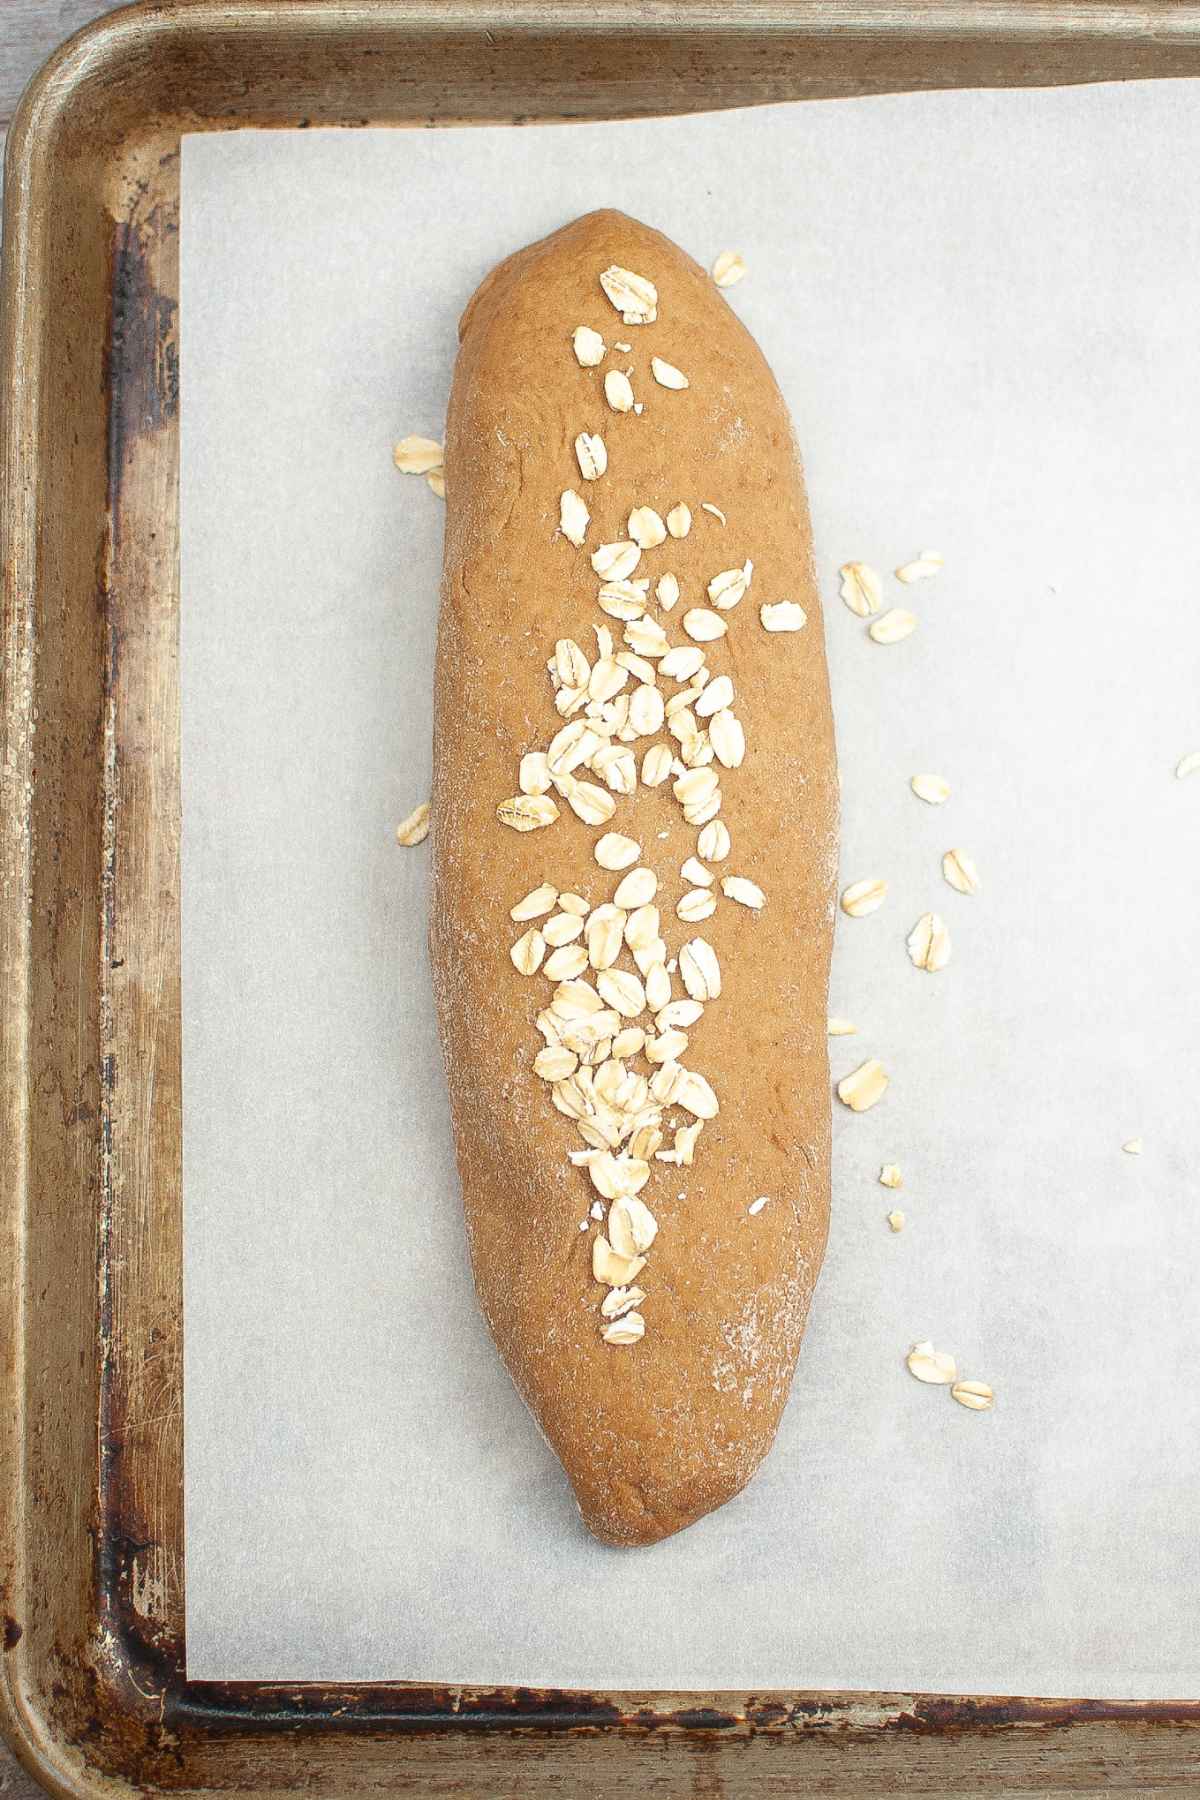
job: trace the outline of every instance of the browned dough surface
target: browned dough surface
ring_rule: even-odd
[[[649,1544],[687,1525],[740,1491],[770,1448],[788,1392],[828,1229],[830,1097],[825,1028],[834,895],[837,791],[832,721],[806,499],[789,417],[762,353],[703,270],[661,234],[614,211],[592,213],[507,260],[483,282],[464,313],[446,433],[447,529],[436,685],[432,957],[470,1246],[480,1306],[516,1384],[566,1469],[588,1528],[612,1544]],[[578,1229],[595,1195],[587,1172],[566,1160],[583,1142],[530,1067],[543,1042],[533,1022],[554,984],[515,972],[508,948],[525,929],[508,910],[543,881],[603,903],[621,879],[596,865],[592,847],[605,828],[636,838],[656,875],[669,953],[700,933],[721,959],[723,995],[707,1007],[682,1060],[712,1082],[722,1110],[701,1132],[692,1169],[657,1163],[642,1194],[660,1225],[641,1284],[647,1336],[631,1348],[603,1344],[589,1232]],[[680,499],[694,512],[690,536],[644,553],[636,576],[675,572],[684,592],[670,615],[649,604],[674,644],[688,644],[681,620],[715,573],[753,558],[753,584],[706,660],[733,679],[748,746],[742,768],[720,772],[732,854],[715,872],[749,875],[768,895],[761,914],[724,899],[702,925],[684,926],[673,910],[688,885],[678,872],[698,841],[667,784],[621,798],[607,827],[585,827],[564,802],[553,826],[522,835],[496,822],[496,804],[517,792],[520,755],[544,747],[560,725],[546,664],[559,637],[573,637],[595,661],[594,624],[608,624],[620,649],[622,625],[601,613],[589,552],[624,536],[631,507],[650,504],[663,516]],[[625,327],[597,280],[615,262],[658,286],[658,322]],[[559,494],[572,486],[593,513],[584,550],[558,534]],[[602,395],[604,370],[629,367],[643,416],[613,414]],[[608,474],[584,484],[572,447],[579,431],[600,432],[609,450]],[[767,634],[758,607],[785,598],[801,602],[809,622],[798,634]],[[597,329],[611,348],[599,370],[577,366],[570,335],[580,323]],[[681,367],[692,386],[668,392],[651,379],[652,354]],[[700,510],[705,499],[725,510],[727,526]],[[754,1218],[746,1209],[759,1194],[771,1198]]]

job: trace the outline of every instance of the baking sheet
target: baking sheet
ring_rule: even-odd
[[[184,139],[182,236],[183,925],[188,1666],[195,1679],[397,1679],[679,1689],[813,1687],[1183,1698],[1200,1696],[1196,1099],[1200,1069],[1195,1012],[1200,783],[1173,779],[1175,761],[1200,743],[1195,474],[1200,391],[1200,116],[1194,86],[1174,84],[844,101],[634,124],[517,129],[210,134]],[[760,338],[790,402],[808,467],[845,791],[842,878],[887,877],[888,903],[869,919],[839,922],[830,1011],[854,1018],[859,1035],[830,1043],[834,1078],[876,1053],[894,1077],[885,1102],[860,1118],[835,1105],[835,1194],[830,1248],[778,1446],[745,1495],[674,1540],[630,1554],[584,1534],[560,1469],[510,1386],[472,1303],[424,949],[428,851],[397,848],[393,827],[426,792],[441,502],[391,466],[391,443],[409,431],[440,435],[459,311],[479,278],[509,250],[595,205],[617,205],[661,227],[703,261],[734,246],[751,271],[729,300]],[[941,578],[888,596],[920,614],[912,639],[878,648],[837,598],[836,565],[857,556],[887,570],[929,545],[946,556]],[[997,1390],[995,1411],[974,1415],[907,1375],[904,1351],[928,1336]],[[930,906],[948,920],[955,957],[936,977],[912,969],[903,939]],[[966,899],[941,880],[942,851],[961,844],[977,858],[984,890]],[[927,809],[906,785],[922,769],[948,777],[951,801]],[[899,1196],[875,1182],[883,1160],[903,1165]]]

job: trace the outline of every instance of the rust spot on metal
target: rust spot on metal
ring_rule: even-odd
[[[708,1707],[685,1708],[671,1714],[655,1716],[663,1724],[691,1732],[726,1732],[742,1725],[744,1721],[735,1714]]]
[[[1020,1697],[986,1698],[921,1696],[886,1722],[885,1729],[933,1735],[1007,1731],[1015,1728],[1064,1729],[1088,1723],[1164,1724],[1200,1726],[1200,1703],[1184,1701],[1176,1702],[1057,1700]]]
[[[793,1709],[779,1701],[769,1701],[750,1705],[747,1709],[747,1719],[753,1728],[765,1732],[782,1729],[791,1723]]]

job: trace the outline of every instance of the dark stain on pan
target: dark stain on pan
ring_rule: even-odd
[[[111,262],[111,317],[105,381],[109,405],[108,438],[108,496],[111,541],[119,539],[121,490],[131,444],[140,436],[157,430],[177,416],[179,400],[177,300],[158,291],[151,279],[146,244],[177,228],[176,220],[165,218],[162,207],[154,204],[142,219],[138,214],[139,197],[127,219],[114,221]]]
[[[185,1738],[188,1732],[249,1734],[293,1731],[301,1726],[358,1735],[421,1732],[520,1730],[559,1735],[625,1724],[617,1706],[589,1695],[535,1690],[501,1690],[467,1697],[451,1688],[385,1686],[314,1688],[236,1684],[190,1684],[167,1698],[164,1718],[174,1734]]]

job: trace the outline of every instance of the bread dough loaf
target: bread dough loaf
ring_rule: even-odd
[[[828,1229],[830,1095],[825,1030],[835,871],[837,769],[806,498],[790,420],[763,355],[705,272],[661,234],[615,211],[588,215],[506,260],[483,283],[464,312],[446,434],[447,525],[436,687],[432,960],[472,1262],[481,1309],[516,1384],[566,1470],[588,1528],[611,1545],[645,1545],[675,1532],[740,1492],[770,1447],[787,1396]],[[613,833],[641,847],[629,868],[601,867],[596,846]],[[702,653],[711,690],[707,704],[686,651]]]

